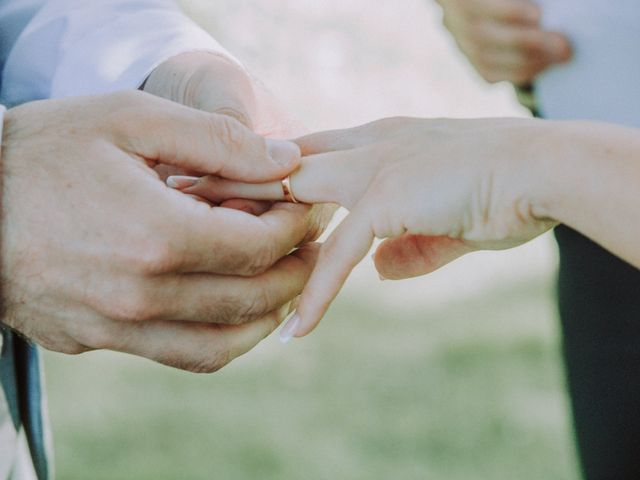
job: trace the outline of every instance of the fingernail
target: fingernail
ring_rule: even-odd
[[[190,187],[194,185],[199,181],[199,177],[188,176],[174,175],[176,176],[171,176],[167,178],[166,183],[170,188],[180,189],[184,189]]]
[[[382,275],[383,274],[378,273],[379,279],[380,281],[384,281],[389,280]]]
[[[281,343],[285,344],[289,342],[293,337],[296,332],[300,322],[300,318],[298,314],[295,314],[286,322],[284,326],[281,330],[279,335]]]
[[[299,304],[300,298],[300,296],[298,296],[295,298],[290,302],[287,315],[290,315],[295,312]]]
[[[284,140],[266,139],[266,143],[269,155],[274,161],[284,166],[292,165],[298,163],[301,155],[299,147],[295,143]]]

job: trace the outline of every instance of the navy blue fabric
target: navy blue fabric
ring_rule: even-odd
[[[49,476],[49,469],[45,439],[45,428],[42,411],[42,392],[39,353],[37,347],[4,326],[0,326],[2,330],[3,340],[2,354],[0,358],[0,379],[7,401],[14,426],[18,432],[21,427],[24,429],[36,473],[39,480],[47,480]]]
[[[565,362],[579,456],[585,480],[640,480],[640,271],[605,250],[587,238],[565,226],[560,226],[555,231],[560,251],[560,265],[558,283],[558,296],[563,338],[563,356]]]
[[[37,347],[23,338],[15,335],[14,339],[19,389],[18,396],[23,425],[38,479],[43,480],[49,479],[47,455],[44,432],[45,426],[43,422],[42,407],[42,391],[39,352]]]
[[[16,366],[14,342],[15,336],[7,327],[0,325],[0,332],[3,336],[2,351],[0,357],[0,383],[5,394],[15,430],[19,430],[21,423],[21,419],[18,398],[18,387],[16,373]]]

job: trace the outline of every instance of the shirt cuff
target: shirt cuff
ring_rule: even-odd
[[[114,91],[139,88],[154,69],[170,58],[183,53],[201,51],[223,56],[237,64],[242,65],[206,32],[195,25],[186,17],[178,19],[170,18],[163,12],[131,14],[109,25],[109,32],[101,34],[97,32],[92,40],[68,53],[59,65],[52,82],[50,96],[52,98],[113,92]],[[154,28],[140,35],[127,35],[127,32],[149,30],[149,25],[154,25]]]
[[[222,56],[245,68],[214,39],[177,8],[174,2],[165,0],[97,0],[90,2],[83,0],[49,0],[22,33],[10,54],[4,69],[1,99],[8,105],[15,105],[31,100],[106,93],[121,90],[138,88],[155,68],[168,59],[181,53],[203,51]]]

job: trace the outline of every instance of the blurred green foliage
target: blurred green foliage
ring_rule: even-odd
[[[407,307],[390,310],[365,295],[340,298],[321,327],[309,337],[282,347],[274,337],[266,340],[260,347],[215,375],[192,375],[126,356],[102,352],[73,357],[51,354],[46,356],[51,411],[54,429],[58,479],[218,479],[304,480],[338,479],[361,480],[576,479],[576,471],[550,286],[530,282],[431,309]]]

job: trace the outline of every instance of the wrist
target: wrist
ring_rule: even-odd
[[[632,142],[634,132],[629,132],[625,128],[588,121],[560,121],[556,122],[545,122],[547,145],[545,151],[540,157],[533,190],[535,194],[535,214],[552,219],[576,228],[583,223],[588,223],[589,211],[588,205],[592,198],[611,198],[616,196],[616,178],[624,169],[623,164],[617,168],[613,165],[624,160],[628,154],[627,150],[638,142]]]
[[[564,222],[563,213],[567,196],[570,192],[570,184],[578,169],[584,147],[583,141],[572,122],[560,122],[544,120],[535,120],[536,125],[533,131],[529,132],[530,140],[529,150],[525,156],[526,164],[524,170],[527,179],[528,191],[531,213],[537,219]]]

